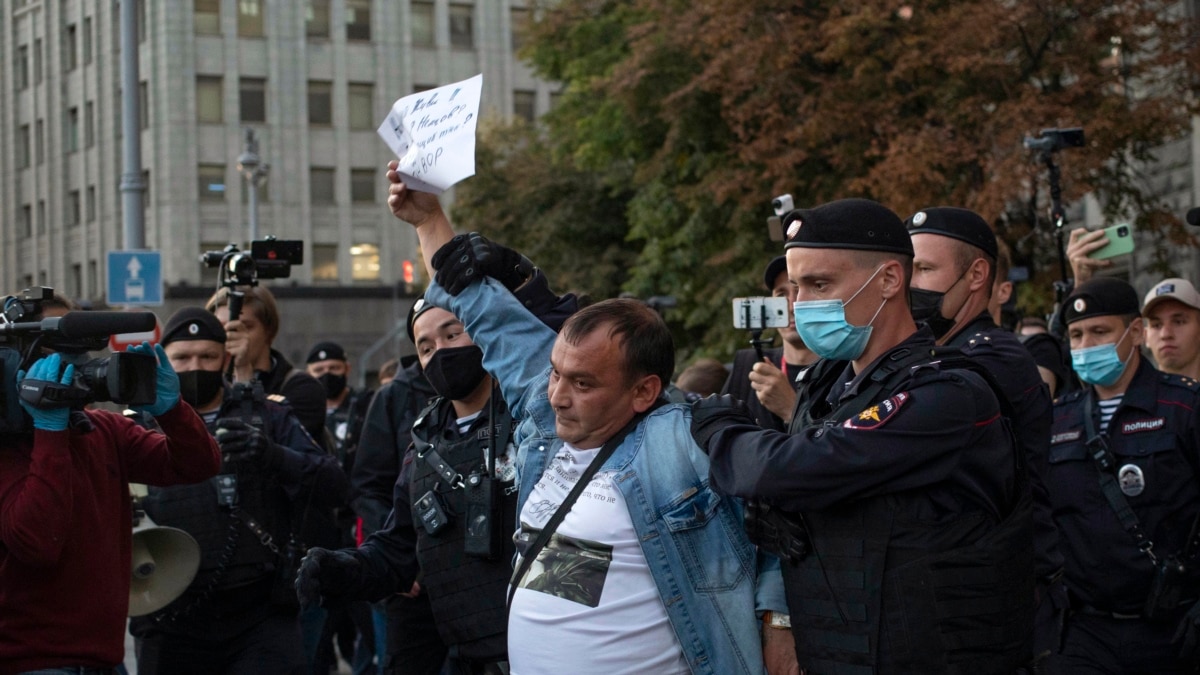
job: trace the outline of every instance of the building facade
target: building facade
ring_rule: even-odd
[[[132,0],[139,2],[140,114],[146,248],[161,250],[167,299],[208,295],[217,277],[199,263],[200,252],[248,242],[248,183],[236,167],[245,129],[254,129],[269,173],[259,189],[258,233],[304,241],[304,265],[295,268],[287,285],[328,289],[316,294],[336,303],[337,288],[356,288],[355,303],[364,304],[362,321],[374,331],[381,319],[389,328],[395,317],[394,287],[402,281],[403,260],[419,261],[415,235],[387,211],[385,165],[392,156],[375,131],[396,98],[483,73],[481,117],[534,116],[549,108],[553,86],[539,81],[514,57],[527,9],[522,0]],[[119,3],[108,0],[0,0],[0,122],[0,275],[6,294],[33,285],[52,285],[74,299],[104,302],[107,251],[123,249],[121,179],[122,165]],[[371,309],[363,298],[375,287],[383,303]]]

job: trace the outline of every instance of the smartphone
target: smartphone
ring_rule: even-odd
[[[789,323],[788,313],[790,309],[787,297],[748,297],[746,298],[734,298],[732,302],[734,328],[738,329],[753,330],[768,328],[780,328],[787,327]]]
[[[1090,253],[1089,257],[1093,259],[1107,259],[1117,256],[1131,253],[1134,249],[1134,243],[1132,235],[1132,226],[1126,223],[1112,226],[1104,229],[1108,242],[1105,246]]]

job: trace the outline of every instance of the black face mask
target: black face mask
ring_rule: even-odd
[[[321,374],[317,379],[325,389],[327,399],[333,399],[340,395],[347,385],[347,380],[345,376],[329,372]]]
[[[222,388],[224,384],[222,371],[194,370],[177,373],[180,383],[180,398],[196,409],[211,402]]]
[[[486,375],[482,362],[483,352],[477,345],[439,349],[433,353],[429,361],[424,367],[424,373],[430,384],[438,394],[452,400],[461,400],[472,392],[480,383]]]
[[[915,288],[910,288],[910,306],[912,317],[917,324],[925,324],[931,329],[936,338],[941,338],[953,328],[955,320],[944,317],[941,311],[945,293]]]

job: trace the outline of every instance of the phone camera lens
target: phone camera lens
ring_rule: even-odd
[[[1128,236],[1129,232],[1128,227],[1120,227],[1117,231],[1118,236],[1123,237]]]

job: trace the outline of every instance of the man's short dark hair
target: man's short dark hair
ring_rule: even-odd
[[[609,338],[616,337],[621,343],[625,359],[623,366],[627,380],[631,381],[645,375],[654,375],[658,377],[663,388],[667,387],[673,375],[675,358],[673,340],[667,327],[658,313],[639,300],[618,298],[602,301],[579,310],[564,323],[560,335],[569,344],[576,345],[583,339],[597,330],[607,326]]]
[[[908,255],[877,251],[866,251],[845,249],[852,254],[855,265],[861,269],[876,269],[886,262],[894,260],[900,264],[902,268],[904,289],[906,295],[910,285],[913,272],[913,257]]]

